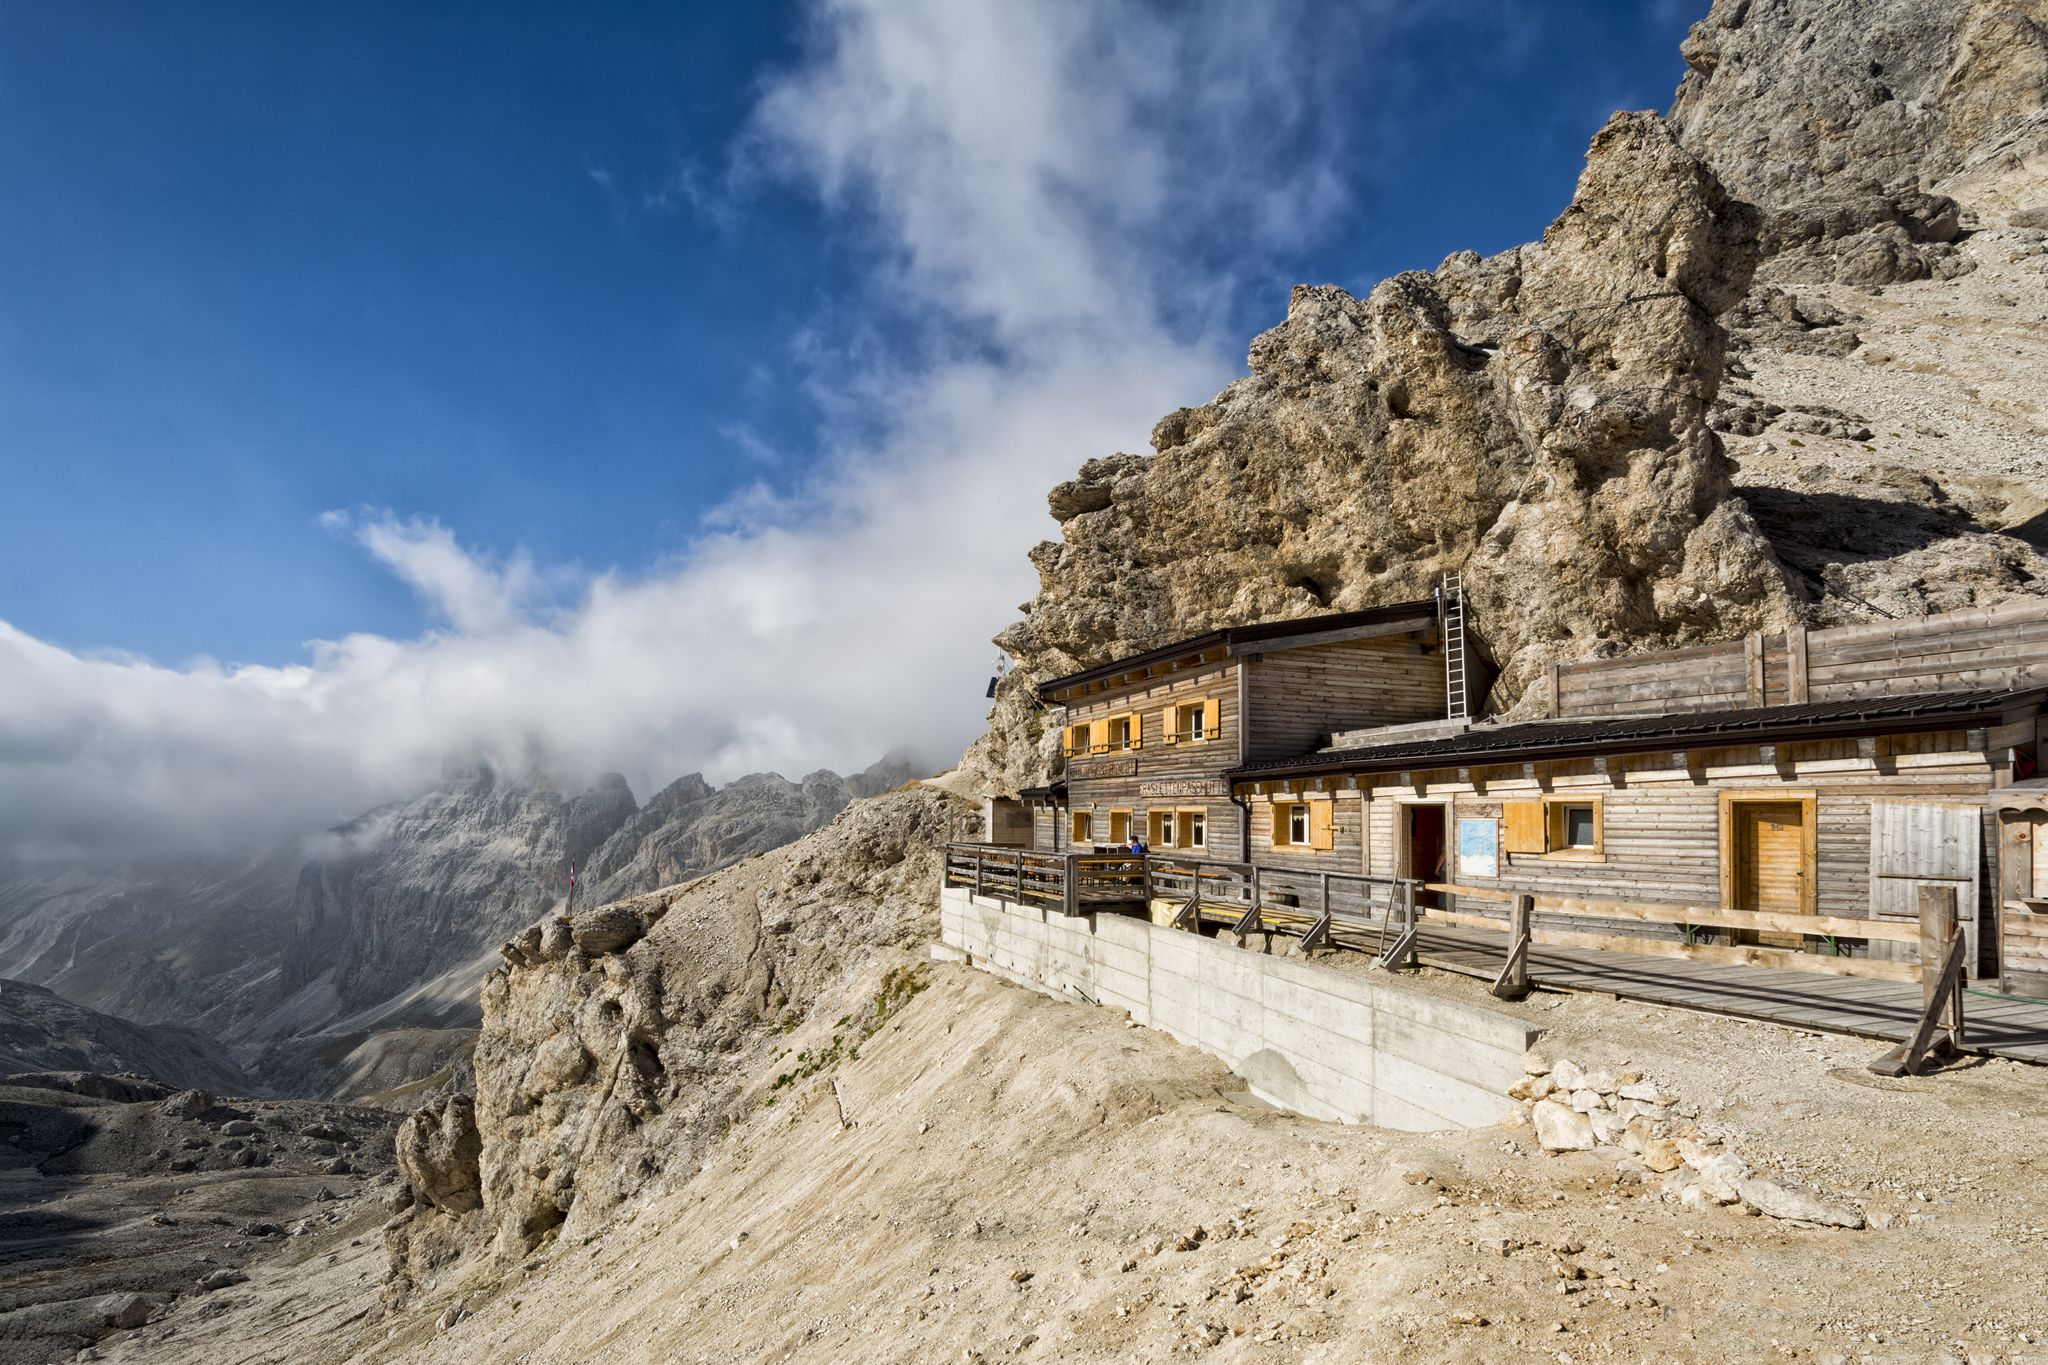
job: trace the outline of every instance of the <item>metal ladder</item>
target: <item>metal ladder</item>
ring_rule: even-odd
[[[1446,572],[1438,593],[1443,637],[1448,720],[1469,719],[1465,625],[1465,613],[1461,572]]]

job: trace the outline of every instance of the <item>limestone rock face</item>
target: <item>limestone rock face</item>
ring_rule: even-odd
[[[2048,294],[2040,267],[2048,223],[2048,3],[1972,0],[1930,6],[1913,0],[1720,0],[1684,46],[1689,68],[1671,115],[1682,142],[1763,212],[1765,256],[1750,297],[1727,318],[1733,332],[1727,381],[1712,419],[1739,465],[1736,486],[1812,603],[1813,625],[1987,605],[2048,588],[2048,428],[2039,399],[2040,376],[2048,371]]]
[[[519,1258],[571,1231],[598,1228],[617,1203],[658,1184],[663,1171],[689,1172],[750,1099],[740,1077],[777,1053],[784,1023],[802,1018],[821,989],[842,984],[868,953],[903,949],[931,936],[935,880],[957,802],[933,787],[916,786],[856,802],[824,831],[701,880],[584,912],[516,935],[483,990],[483,1027],[474,1057],[475,1097],[448,1098],[409,1119],[399,1141],[401,1167],[418,1199],[386,1232],[391,1292],[401,1299],[438,1267],[467,1254]]]
[[[2038,0],[1771,0],[1718,0],[1681,47],[1688,69],[1670,116],[1685,144],[1713,165],[1732,192],[1776,210],[1815,220],[1891,190],[1903,204],[1915,190],[1950,196],[1976,212],[1999,218],[2035,202],[2048,152],[2048,8]],[[1939,209],[1924,217],[1908,205],[1907,218],[1930,224],[1929,241],[1954,237],[1953,216],[1943,228]]]
[[[1717,0],[1683,48],[1689,69],[1669,118],[1619,114],[1595,137],[1573,203],[1537,244],[1384,281],[1361,300],[1333,287],[1297,289],[1286,321],[1252,343],[1249,377],[1157,424],[1153,455],[1091,459],[1048,500],[1063,537],[1032,550],[1041,592],[996,640],[1017,659],[967,771],[998,790],[1039,782],[1052,770],[1054,740],[1029,693],[1043,679],[1220,626],[1425,596],[1444,570],[1463,570],[1497,709],[1534,708],[1531,686],[1549,660],[1666,648],[1804,621],[1815,626],[1985,605],[2048,588],[2048,447],[2037,378],[2048,371],[2048,0]]]
[[[481,1206],[479,1165],[480,1145],[473,1096],[445,1094],[417,1110],[399,1128],[394,1145],[398,1168],[418,1197],[440,1210],[459,1215]]]
[[[1730,487],[1731,468],[1707,419],[1718,390],[1725,338],[1715,318],[1745,297],[1758,255],[1758,214],[1733,198],[1654,114],[1622,114],[1596,136],[1572,204],[1539,242],[1489,259],[1457,254],[1432,274],[1397,275],[1360,300],[1333,286],[1296,289],[1286,321],[1252,342],[1249,374],[1202,407],[1169,414],[1153,432],[1156,456],[1093,459],[1051,498],[1065,538],[1032,551],[1042,587],[1024,617],[997,638],[1021,663],[1000,688],[992,735],[970,757],[996,785],[1024,785],[1044,773],[1048,742],[1027,693],[1040,680],[1221,625],[1426,597],[1444,570],[1462,569],[1499,674],[1495,702],[1513,704],[1549,660],[1630,646],[1673,646],[1785,623],[1795,602],[1766,541]]]

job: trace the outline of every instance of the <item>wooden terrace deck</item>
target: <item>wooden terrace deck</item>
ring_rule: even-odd
[[[1804,972],[1535,944],[1529,950],[1530,975],[1542,987],[1602,992],[1621,997],[1893,1042],[1905,1040],[1922,1014],[1922,990],[1918,984],[1809,974]],[[1974,982],[1965,998],[1965,1050],[2048,1065],[2048,1001],[1996,995]],[[1501,970],[1506,944],[1501,935],[1431,925],[1426,913],[1418,930],[1418,955],[1423,964],[1490,980]]]

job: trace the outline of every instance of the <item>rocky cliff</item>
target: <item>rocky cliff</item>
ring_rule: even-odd
[[[1296,289],[1284,322],[1251,343],[1248,377],[1157,424],[1150,454],[1095,458],[1049,496],[1063,538],[1032,550],[1041,590],[996,641],[1016,660],[968,767],[997,789],[1041,780],[1052,757],[1030,690],[1042,679],[1219,626],[1425,596],[1446,569],[1463,571],[1498,710],[1540,704],[1530,687],[1550,660],[1677,646],[1790,624],[1944,609],[2048,590],[2048,471],[2037,381],[2048,358],[2044,162],[2048,77],[2041,3],[1931,6],[1912,0],[1719,0],[1685,45],[1689,70],[1671,115],[1619,114],[1595,137],[1572,203],[1537,243],[1484,260],[1468,253],[1381,283],[1361,298],[1331,285]]]
[[[387,1233],[396,1295],[463,1274],[487,1281],[544,1243],[594,1234],[622,1202],[647,1197],[693,1175],[726,1129],[746,1112],[858,1051],[863,1032],[914,986],[912,949],[931,937],[939,851],[960,805],[934,788],[919,785],[858,802],[829,826],[795,843],[686,885],[543,921],[514,936],[484,986],[474,1096],[451,1089],[406,1121],[397,1154],[417,1201]]]

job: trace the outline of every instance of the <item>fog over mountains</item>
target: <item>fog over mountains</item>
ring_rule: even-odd
[[[569,903],[569,866],[580,869],[575,904],[591,904],[681,881],[787,842],[829,821],[853,799],[888,789],[913,775],[904,762],[891,758],[849,778],[821,770],[796,782],[760,773],[715,788],[697,773],[680,778],[640,804],[622,777],[607,774],[583,791],[565,792],[543,776],[512,780],[483,765],[459,771],[415,799],[373,809],[334,829],[251,853],[22,866],[0,871],[0,976],[43,986],[73,1004],[135,1021],[192,1026],[217,1039],[266,1087],[296,1093],[325,1093],[339,1075],[358,1071],[411,1080],[412,1063],[388,1055],[394,1029],[438,1067],[451,1049],[444,1032],[475,1025],[477,984],[508,935]]]

